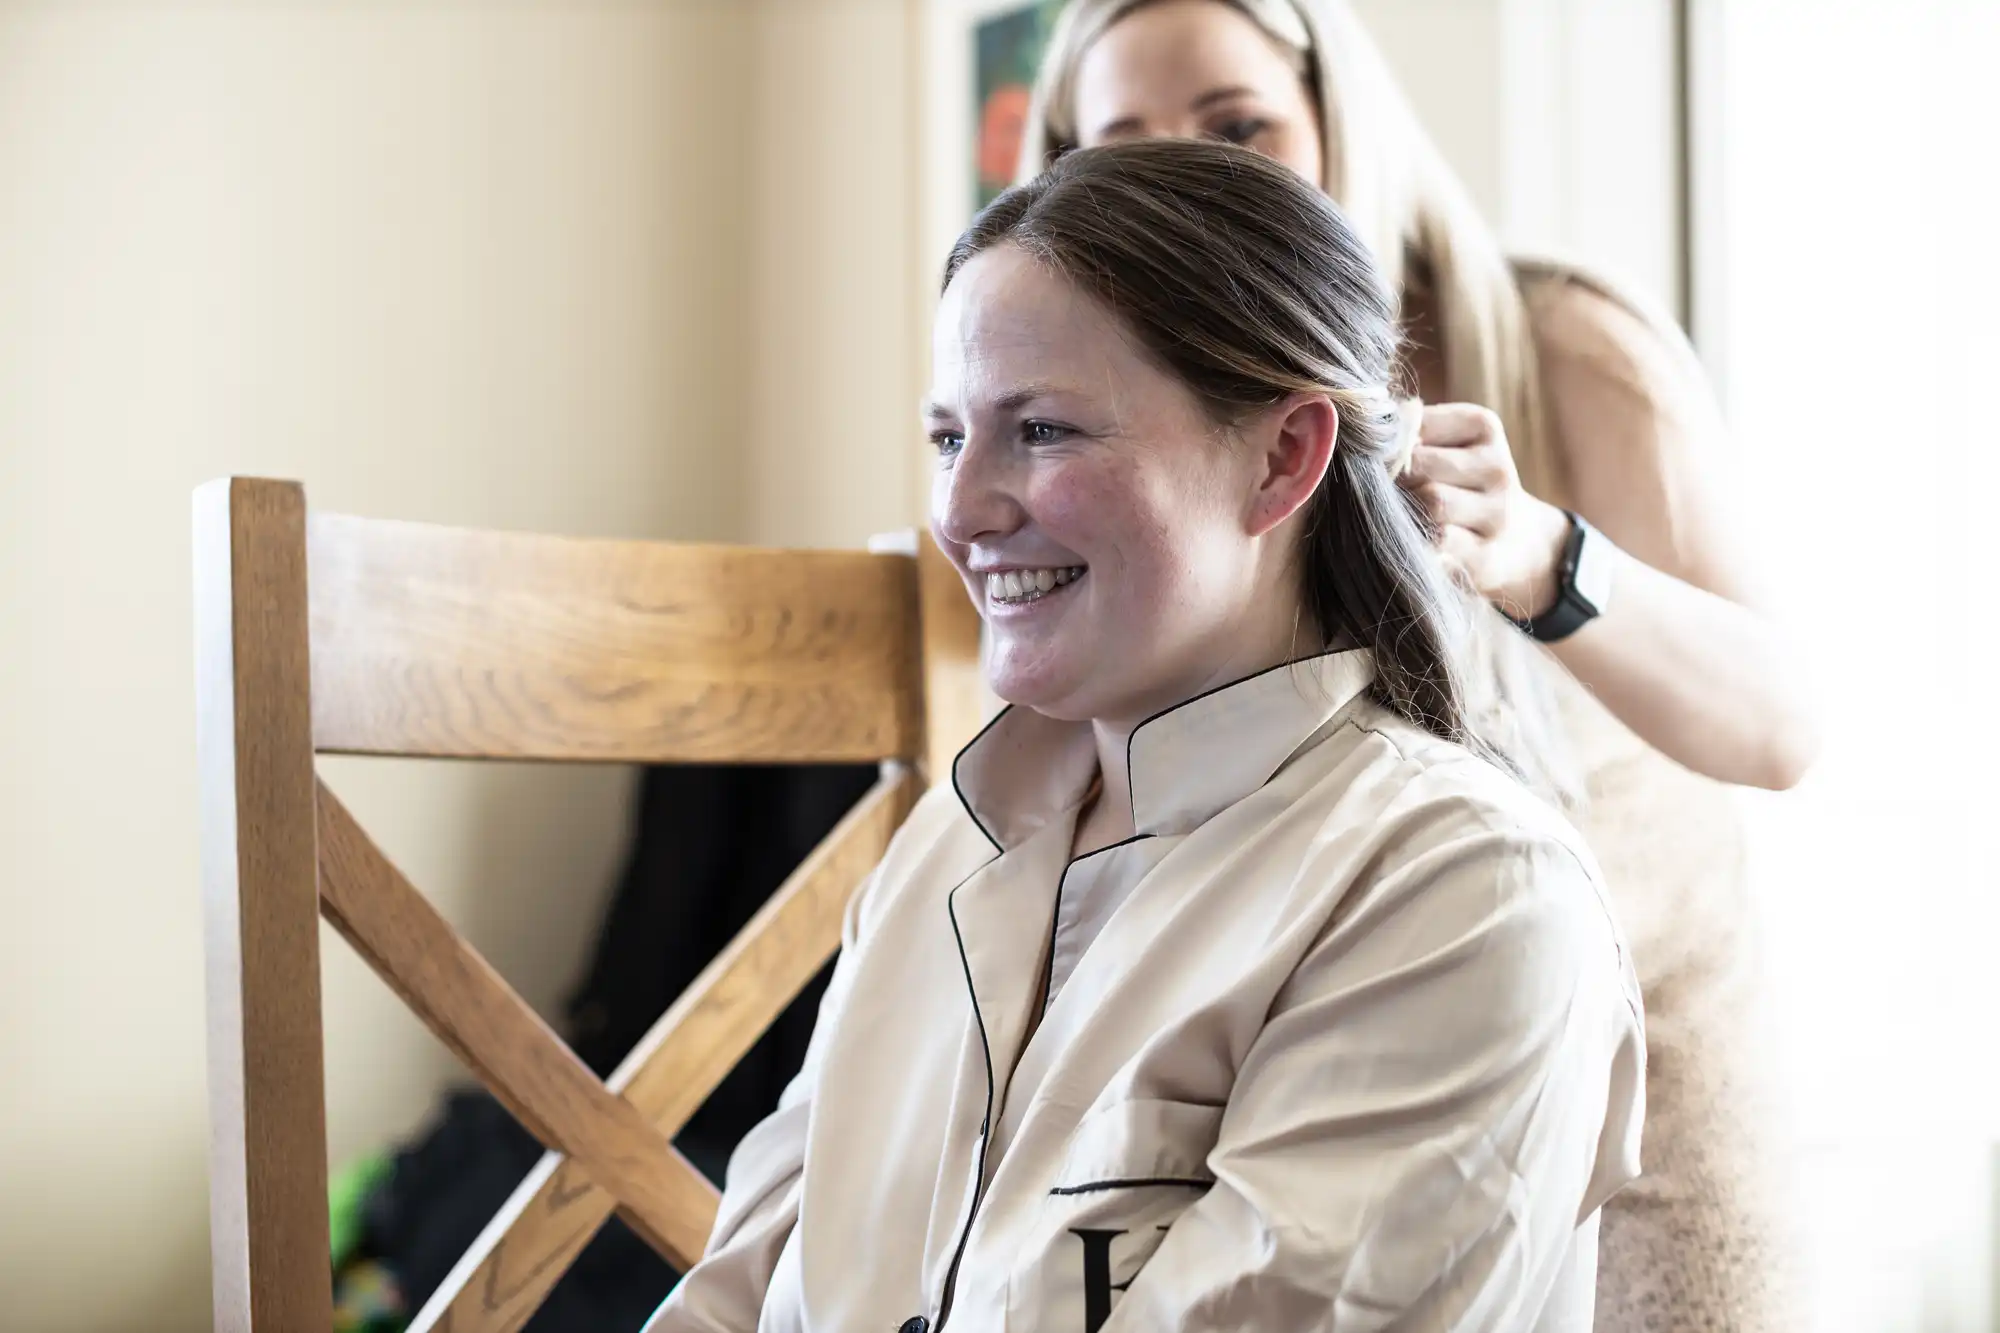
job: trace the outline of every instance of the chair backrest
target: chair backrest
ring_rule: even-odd
[[[317,920],[322,914],[550,1151],[415,1320],[414,1329],[493,1333],[518,1329],[614,1210],[679,1268],[698,1258],[714,1219],[716,1192],[671,1145],[672,1136],[837,947],[843,911],[923,785],[980,724],[976,618],[951,570],[927,543],[914,556],[577,540],[309,514],[298,484],[230,478],[200,488],[195,501],[197,676],[211,1095],[211,1205],[216,1329],[309,1333],[331,1328],[325,1111]],[[316,752],[587,761],[883,761],[883,777],[664,1016],[607,1082],[600,1082],[390,863],[314,772]]]

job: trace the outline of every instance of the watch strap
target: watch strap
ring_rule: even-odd
[[[1538,642],[1551,643],[1567,638],[1602,613],[1603,606],[1580,586],[1579,576],[1586,562],[1609,556],[1605,538],[1575,511],[1564,510],[1570,528],[1557,566],[1558,588],[1555,601],[1545,612],[1532,618],[1507,617],[1520,629]]]

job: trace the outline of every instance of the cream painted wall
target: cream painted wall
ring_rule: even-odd
[[[756,90],[751,112],[751,242],[747,540],[786,545],[860,545],[871,535],[917,522],[926,503],[907,464],[922,438],[917,421],[925,340],[919,291],[921,87],[916,66],[920,26],[918,0],[760,0],[751,28]]]
[[[1489,220],[1499,217],[1505,209],[1507,194],[1504,167],[1504,117],[1496,113],[1503,103],[1505,72],[1501,58],[1502,0],[1353,0],[1353,7],[1383,51],[1423,123]]]
[[[0,1319],[0,1327],[46,1333],[171,1333],[208,1327],[202,989],[192,726],[189,493],[200,480],[232,471],[305,479],[322,508],[563,532],[731,538],[747,526],[744,387],[750,242],[744,174],[752,31],[743,8],[716,3],[80,4],[0,5],[0,699]],[[622,772],[341,764],[332,779],[400,861],[534,1003],[549,1010],[575,974],[619,852],[628,781]],[[336,1156],[414,1125],[451,1064],[336,939],[326,937],[330,1119]]]
[[[1677,307],[1683,269],[1673,0],[1354,0],[1354,7],[1382,47],[1422,120],[1506,244],[1517,250],[1568,256],[1609,272],[1670,310]]]

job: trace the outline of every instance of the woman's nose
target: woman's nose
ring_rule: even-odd
[[[941,538],[954,544],[967,545],[981,539],[1010,534],[1022,524],[1023,512],[1009,468],[992,450],[969,439],[948,468],[941,469],[933,493],[933,517]]]

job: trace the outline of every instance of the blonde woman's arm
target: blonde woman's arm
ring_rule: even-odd
[[[1798,664],[1757,593],[1726,494],[1730,481],[1719,414],[1693,360],[1619,303],[1582,285],[1561,283],[1531,294],[1530,316],[1571,505],[1621,550],[1605,613],[1550,649],[1637,736],[1689,769],[1726,782],[1781,790],[1798,782],[1817,752],[1816,724]],[[1499,607],[1517,615],[1539,613],[1553,604],[1567,519],[1558,508],[1522,490],[1498,419],[1478,408],[1446,404],[1429,410],[1408,481],[1442,527],[1442,548]]]

